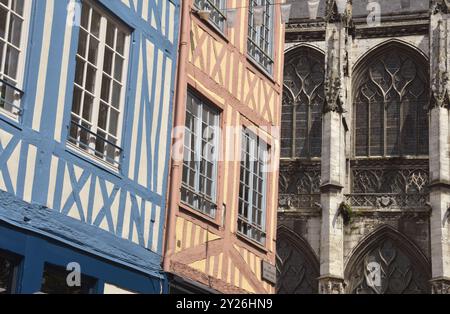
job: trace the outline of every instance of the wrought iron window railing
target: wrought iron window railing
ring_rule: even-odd
[[[122,148],[118,146],[114,143],[103,137],[91,131],[87,123],[83,122],[86,125],[82,125],[73,120],[72,119],[71,124],[69,138],[69,142],[78,147],[86,151],[90,154],[114,166],[115,167],[119,168],[122,154]]]
[[[14,85],[5,80],[0,79],[0,111],[2,111],[16,119],[22,115],[23,111],[20,101],[25,93]]]
[[[205,10],[210,12],[209,20],[221,31],[223,32],[225,28],[226,14],[225,16],[224,9],[224,0],[195,0],[194,5],[200,10]]]
[[[429,165],[427,159],[414,159],[410,160],[400,159],[385,159],[383,160],[355,160],[351,162],[351,193],[346,196],[347,202],[354,207],[379,208],[383,209],[394,208],[424,208],[429,199]]]

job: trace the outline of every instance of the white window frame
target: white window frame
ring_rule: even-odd
[[[77,83],[75,77],[74,82],[73,98],[77,89],[81,90],[80,114],[74,113],[72,106],[70,124],[67,145],[71,148],[93,159],[114,170],[119,170],[122,157],[122,135],[125,105],[128,88],[127,86],[132,34],[132,30],[122,21],[108,13],[104,8],[89,0],[82,1],[82,9],[86,4],[90,9],[88,24],[91,28],[92,12],[96,11],[100,16],[100,21],[99,34],[98,38],[94,37],[98,42],[97,62],[95,66],[89,60],[89,55],[90,41],[93,36],[92,32],[80,25],[80,27],[77,44],[79,44],[81,36],[81,31],[87,33],[85,56],[80,56],[77,47],[76,60],[80,59],[84,62],[82,86]],[[110,83],[109,98],[109,102],[102,101],[102,84],[104,75],[108,75],[111,81],[121,83],[121,92],[117,109],[118,113],[118,117],[116,135],[110,134],[110,116],[108,113],[105,131],[99,127],[99,114],[101,103],[107,104],[109,111],[114,110],[111,101],[113,90]],[[116,27],[116,35],[119,30],[125,33],[124,46],[124,50],[123,54],[118,53],[116,47],[112,49],[113,55],[113,60],[111,66],[111,75],[105,74],[104,69],[108,21]],[[90,124],[89,145],[82,145],[80,133],[81,127],[78,131],[77,138],[71,136],[72,127],[76,126],[72,123],[72,118],[79,119],[81,124]],[[103,157],[97,155],[96,144],[96,140],[101,139],[99,132],[106,133],[106,140],[113,136],[116,141],[114,146],[103,141],[104,144],[113,147],[115,156],[112,160],[108,155],[108,150],[104,148]],[[90,121],[83,118],[84,95],[88,94],[94,98],[91,113]],[[93,65],[96,70],[94,84],[94,90],[91,94],[86,87],[87,70],[89,65]],[[120,73],[122,81],[120,82],[114,78],[115,64],[115,59],[116,55],[123,57],[122,73]],[[114,45],[116,46],[117,34],[114,39]]]
[[[194,128],[194,132],[196,135],[195,142],[188,147],[185,143],[191,139],[186,136],[190,136],[191,132],[187,132],[187,126],[185,126],[186,129],[184,143],[184,158],[182,184],[182,192],[181,199],[182,203],[205,215],[215,219],[217,215],[217,207],[218,159],[220,147],[220,112],[205,99],[201,97],[189,89],[187,99],[193,102],[193,106],[199,106],[198,110],[201,114],[196,116]],[[202,160],[207,158],[201,150],[204,138],[202,127],[204,107],[206,107],[210,113],[214,114],[214,126],[209,125],[214,133],[214,139],[212,145],[214,145],[214,154],[211,156],[213,165],[211,181],[211,195],[202,192],[200,188],[200,180],[202,175],[207,175],[207,173],[201,173],[200,170]],[[195,170],[194,183],[195,187],[191,187],[189,184],[184,182],[184,172],[187,171],[189,176],[189,169]],[[183,192],[197,198],[196,204],[192,204],[187,200],[183,200]],[[210,213],[202,210],[201,201],[209,203],[213,206]],[[191,151],[194,147],[194,169],[189,168],[189,163],[192,161],[187,151]]]
[[[270,152],[270,148],[263,139],[249,129],[244,127],[241,132],[241,159],[240,168],[238,217],[237,219],[238,223],[237,230],[238,234],[252,241],[264,246],[266,245],[266,238],[267,200],[266,196],[267,192],[268,177],[265,164],[261,162],[261,155],[266,154],[263,158],[267,158]],[[253,216],[253,196],[255,191],[254,187],[254,180],[259,178],[258,174],[255,171],[255,162],[257,159],[262,176],[261,181],[262,188],[260,193],[257,191],[262,196],[261,201],[261,208],[257,208],[255,209],[261,211],[261,224],[257,224]],[[249,163],[250,171],[248,184],[242,181],[243,173],[246,170],[244,165],[246,162],[246,154],[247,152],[250,158]],[[248,204],[246,216],[241,213],[241,203],[244,202]],[[244,150],[246,143],[246,136],[249,140],[250,148],[248,151]],[[245,194],[243,190],[242,190],[245,184],[249,189],[248,194]],[[247,232],[243,231],[243,224],[247,225]],[[261,240],[257,239],[256,234],[260,232]],[[240,197],[242,194],[245,198]]]
[[[20,45],[18,46],[19,54],[16,78],[14,79],[3,74],[5,64],[3,64],[3,60],[0,60],[0,80],[7,80],[7,82],[14,91],[14,100],[12,104],[13,108],[13,112],[0,108],[0,114],[5,116],[19,123],[21,117],[23,114],[23,107],[21,103],[21,99],[24,93],[25,77],[25,66],[27,58],[27,52],[29,37],[29,33],[31,22],[31,11],[34,4],[34,0],[23,0],[23,6],[22,27],[21,32]],[[13,0],[8,0],[8,15],[6,23],[6,26],[9,30],[9,21],[11,12],[10,8]],[[6,44],[3,48],[2,56],[5,57],[6,53]],[[4,36],[7,40],[8,31]],[[4,4],[0,3],[3,8],[5,8]],[[0,83],[0,89],[2,84]]]

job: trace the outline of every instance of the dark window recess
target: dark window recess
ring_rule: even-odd
[[[54,266],[49,264],[45,264],[44,270],[44,274],[42,280],[41,292],[47,294],[92,294],[95,292],[96,280],[93,278],[83,275],[81,275],[81,279],[80,286],[70,287],[68,286],[67,279],[71,272],[64,269],[65,268]]]
[[[322,115],[325,98],[324,93],[324,56],[310,48],[301,48],[296,50],[294,54],[287,56],[285,64],[284,85],[282,110],[281,149],[281,157],[286,158],[308,158],[321,156],[322,130]]]
[[[0,294],[11,294],[15,289],[15,280],[17,276],[17,267],[19,263],[19,259],[5,253],[0,252]]]

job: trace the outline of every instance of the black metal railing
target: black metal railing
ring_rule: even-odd
[[[116,167],[120,167],[120,162],[122,155],[122,148],[118,146],[114,143],[100,135],[91,131],[88,127],[82,125],[72,120],[71,123],[71,127],[69,135],[69,141],[73,144],[82,149]],[[91,147],[91,143],[95,143],[95,148]],[[83,132],[85,135],[81,136]],[[98,148],[102,148],[101,150]]]
[[[22,115],[23,111],[22,107],[20,105],[20,101],[24,94],[24,92],[11,83],[4,79],[0,79],[0,109],[7,112],[9,114],[18,117]]]

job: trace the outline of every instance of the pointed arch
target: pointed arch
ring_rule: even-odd
[[[322,121],[322,113],[325,96],[324,95],[325,57],[321,50],[313,46],[302,44],[289,49],[285,52],[283,106],[282,105],[281,156],[284,158],[297,158],[320,157],[321,153]]]
[[[291,230],[284,226],[279,226],[277,233],[277,293],[284,294],[313,294],[318,293],[318,284],[317,280],[320,273],[318,258],[309,244],[300,236]]]
[[[398,40],[390,40],[372,49],[367,53],[356,63],[353,73],[353,116],[354,126],[353,139],[355,155],[361,157],[384,157],[423,156],[428,155],[428,121],[429,85],[429,69],[427,58],[420,50]]]
[[[430,289],[429,282],[431,278],[431,266],[429,261],[419,248],[411,240],[401,233],[388,225],[383,225],[375,230],[367,236],[355,247],[346,264],[345,271],[345,276],[347,284],[347,293],[368,294],[400,294],[429,293]]]

